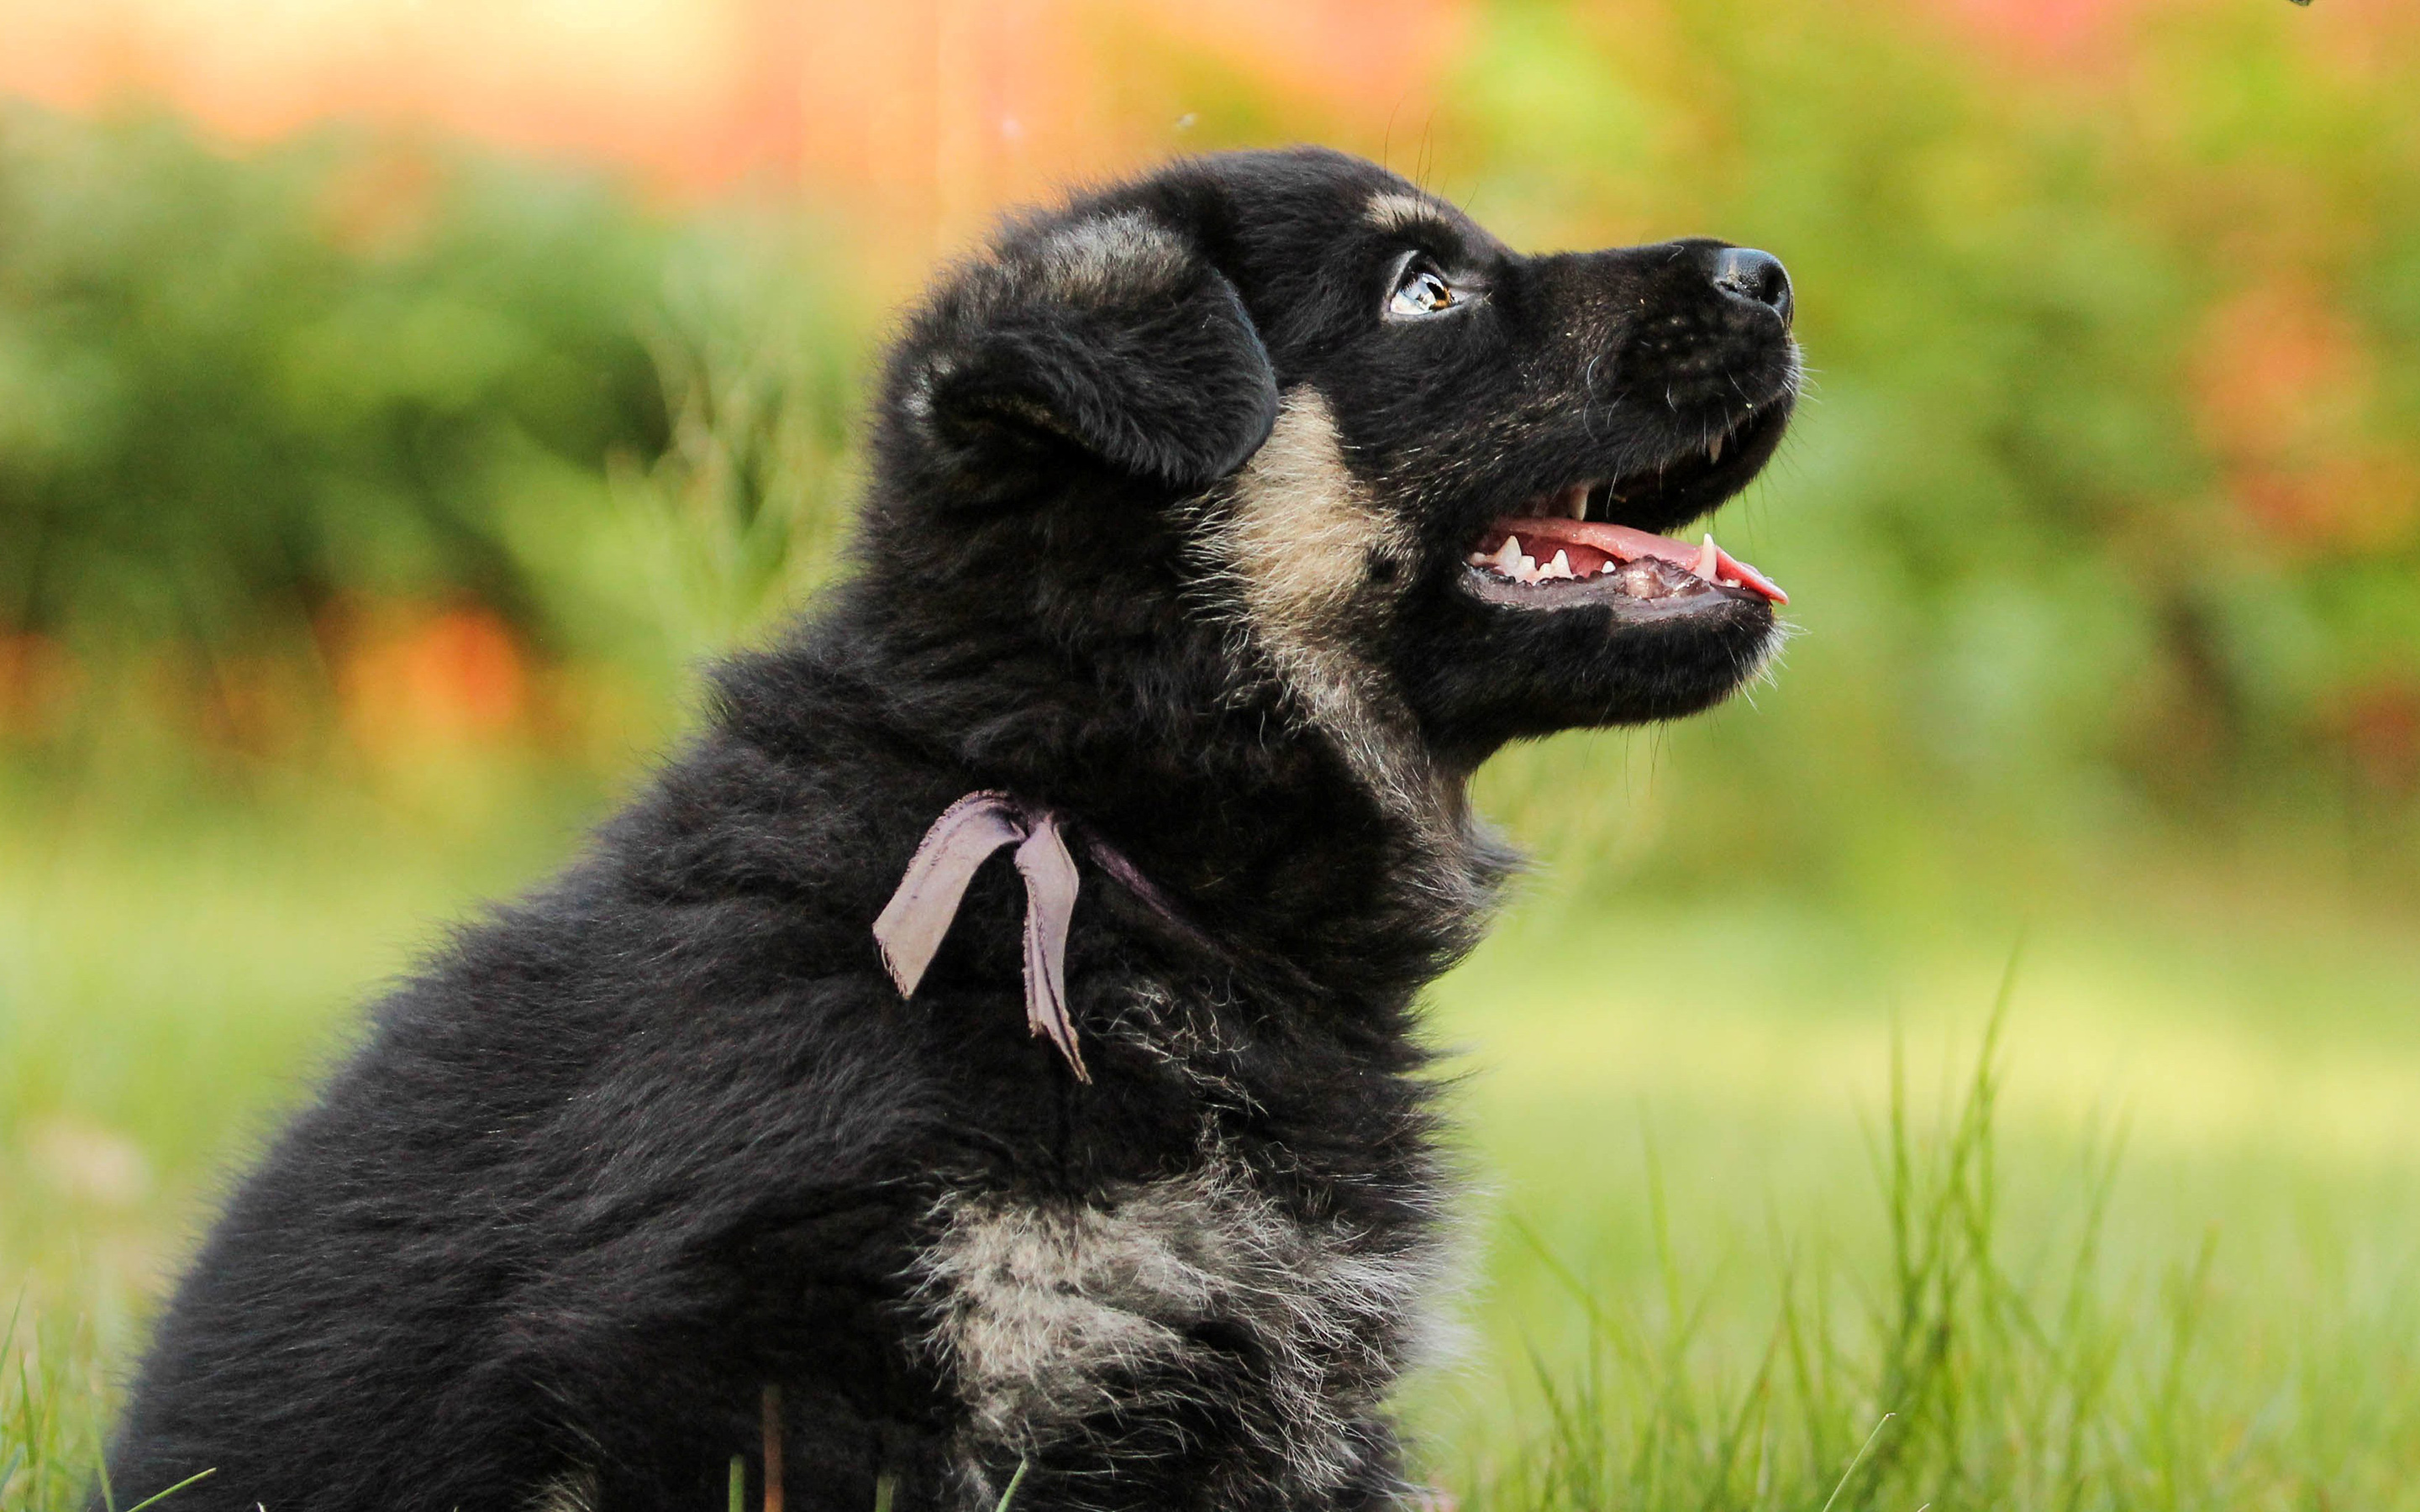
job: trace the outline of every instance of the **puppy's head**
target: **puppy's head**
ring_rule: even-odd
[[[1215,624],[1233,655],[1375,774],[1419,760],[1464,771],[1507,740],[1572,727],[1668,719],[1714,703],[1758,670],[1775,640],[1778,589],[1716,548],[1674,537],[1740,490],[1771,456],[1790,418],[1798,375],[1789,281],[1774,258],[1706,239],[1544,257],[1515,254],[1455,209],[1373,164],[1322,150],[1195,159],[1012,226],[943,285],[895,348],[880,417],[876,508],[866,537],[870,567],[901,594],[974,595],[975,612],[1022,615],[1071,647],[1095,627],[1128,637]]]

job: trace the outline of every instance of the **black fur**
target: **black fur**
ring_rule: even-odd
[[[1510,609],[1474,594],[1462,559],[1487,520],[1575,479],[1653,472],[1727,428],[1738,438],[1722,468],[1676,466],[1635,493],[1630,524],[1667,529],[1714,506],[1770,455],[1796,378],[1785,315],[1716,287],[1711,241],[1525,260],[1370,163],[1305,150],[1194,160],[1011,226],[910,319],[882,387],[854,573],[774,649],[721,667],[706,733],[556,883],[465,933],[377,1011],[374,1034],[239,1190],[162,1321],[111,1458],[121,1501],[215,1467],[176,1502],[184,1511],[718,1507],[732,1455],[757,1478],[760,1390],[781,1387],[790,1506],[867,1512],[888,1475],[899,1512],[987,1506],[1023,1458],[1019,1508],[1370,1507],[1404,1494],[1382,1398],[1415,1346],[1396,1276],[1431,1276],[1446,1202],[1411,1018],[1416,992],[1470,946],[1510,861],[1464,813],[1462,781],[1503,740],[1575,725],[1668,717],[1719,700],[1756,664],[1774,628],[1762,600],[1728,592],[1689,615],[1638,617],[1618,602]],[[868,932],[925,826],[955,797],[989,786],[1053,806],[1125,853],[1187,916],[1174,926],[1088,865],[1065,971],[1094,1083],[1083,1087],[1022,1021],[1016,874],[989,863],[913,1002],[886,981]],[[1292,519],[1266,478],[1280,446],[1345,463],[1332,482],[1376,513],[1369,548],[1326,537],[1317,615],[1242,548]],[[1381,316],[1410,252],[1461,282],[1469,307],[1413,322]],[[984,1339],[1098,1342],[1093,1354],[1033,1364]],[[1135,1272],[1134,1257],[1183,1257],[1206,1291]]]

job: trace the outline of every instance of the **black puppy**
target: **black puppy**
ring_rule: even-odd
[[[723,666],[707,731],[556,883],[464,935],[378,1011],[374,1035],[236,1195],[160,1326],[111,1461],[121,1499],[211,1468],[180,1507],[532,1512],[720,1506],[735,1455],[757,1496],[773,1462],[791,1508],[989,1508],[1022,1465],[1019,1508],[1368,1508],[1408,1495],[1386,1399],[1432,1335],[1425,1310],[1447,1279],[1450,1201],[1412,1017],[1416,993],[1474,942],[1511,861],[1466,811],[1466,778],[1508,739],[1691,714],[1755,673],[1776,641],[1776,589],[1714,548],[1662,538],[1742,488],[1780,440],[1798,377],[1788,280],[1772,257],[1703,240],[1530,259],[1369,162],[1305,150],[1202,158],[1010,225],[914,315],[890,360],[851,577],[774,649]]]

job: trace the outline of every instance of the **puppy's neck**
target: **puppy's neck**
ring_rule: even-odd
[[[1338,999],[1404,998],[1475,945],[1513,858],[1470,818],[1460,776],[1434,768],[1392,768],[1385,783],[1269,678],[1234,676],[1234,630],[1187,611],[1155,626],[1147,641],[1112,635],[1097,645],[1050,644],[1032,615],[969,615],[948,633],[861,583],[794,647],[774,655],[808,683],[845,682],[832,700],[806,699],[827,719],[836,704],[888,749],[930,769],[939,802],[976,788],[1001,788],[1078,819],[1124,853],[1204,932],[1245,956],[1271,956]],[[744,723],[788,718],[782,709],[756,708]]]
[[[1415,987],[1473,945],[1513,860],[1469,815],[1463,771],[1435,759],[1376,652],[1408,576],[1413,542],[1346,469],[1330,410],[1313,389],[1286,393],[1271,437],[1237,475],[1192,498],[1102,481],[1062,483],[1047,502],[939,512],[876,486],[862,520],[858,574],[790,653],[850,685],[840,702],[937,768],[937,788],[996,788],[1068,813],[1099,831],[1217,935],[1278,954],[1315,978]]]

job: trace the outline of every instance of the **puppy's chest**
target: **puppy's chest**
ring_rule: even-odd
[[[1238,1451],[1265,1461],[1257,1472],[1307,1491],[1345,1483],[1370,1443],[1364,1427],[1402,1372],[1442,1352],[1450,1333],[1439,1307],[1456,1254],[1450,1185],[1432,1160],[1388,1160],[1384,1176],[1354,1160],[1351,1173],[1312,1171],[1295,1149],[1239,1137],[1229,1097],[1246,1093],[1250,1079],[1198,1019],[1162,1045],[1197,1083],[1194,1160],[1180,1175],[1112,1183],[1085,1199],[991,1192],[945,1196],[937,1212],[938,1236],[916,1266],[932,1351],[964,1407],[970,1443],[1027,1451],[1085,1438],[1114,1458],[1118,1425],[1164,1414],[1237,1425]],[[1339,1180],[1359,1188],[1340,1202]]]
[[[1351,1472],[1354,1433],[1404,1369],[1435,1351],[1433,1307],[1450,1261],[1442,1225],[1422,1218],[1376,1227],[1305,1214],[1241,1163],[1212,1150],[1195,1170],[1163,1180],[1135,1183],[1087,1202],[985,1194],[945,1201],[939,1235],[917,1266],[932,1347],[966,1410],[976,1440],[1025,1450],[1106,1431],[1103,1425],[1195,1403],[1216,1408],[1215,1418],[1250,1423],[1254,1441],[1276,1447],[1295,1479],[1307,1486],[1337,1484]]]

